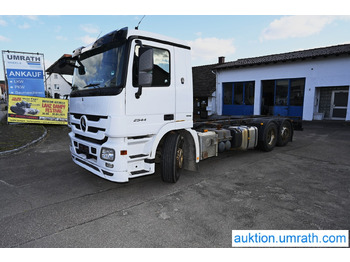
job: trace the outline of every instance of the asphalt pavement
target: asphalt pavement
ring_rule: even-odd
[[[267,153],[256,150],[226,152],[217,157],[200,162],[199,172],[186,172],[175,185],[162,182],[159,173],[131,180],[129,183],[119,184],[104,180],[79,167],[72,162],[69,151],[68,127],[62,126],[45,126],[47,132],[46,136],[34,145],[16,152],[0,156],[0,247],[232,247],[232,230],[274,229],[297,230],[311,230],[350,229],[350,124],[343,122],[305,122],[303,131],[296,131],[293,143]]]

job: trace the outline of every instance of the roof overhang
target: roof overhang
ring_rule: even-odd
[[[63,62],[68,60],[67,59],[73,58],[72,57],[72,55],[66,54],[63,55],[63,56],[54,63],[45,71],[50,74],[55,73],[57,73],[63,75],[73,75],[74,67],[68,63]]]

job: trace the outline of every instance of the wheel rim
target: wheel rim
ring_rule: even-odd
[[[177,164],[177,168],[180,169],[183,167],[184,158],[183,154],[183,150],[182,148],[178,148],[177,150],[176,159]]]
[[[289,130],[290,129],[285,126],[283,126],[281,132],[281,136],[282,140],[284,140],[288,139],[290,134]]]
[[[268,145],[271,145],[269,146],[273,145],[274,141],[276,137],[276,135],[273,129],[270,129],[267,136]]]
[[[177,169],[182,169],[184,161],[184,154],[183,145],[184,141],[182,137],[180,137],[180,142],[179,140],[176,152],[176,165]]]

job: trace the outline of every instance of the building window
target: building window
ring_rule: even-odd
[[[254,105],[255,81],[249,81],[247,82],[239,82],[223,83],[223,101],[224,105]]]
[[[225,105],[232,105],[232,83],[223,83],[223,91],[224,101],[223,101]]]
[[[234,92],[234,105],[242,105],[243,103],[244,84],[245,83],[235,83],[233,84]]]
[[[245,83],[244,96],[244,104],[247,105],[254,105],[254,101],[255,87],[255,82],[247,82]]]
[[[275,105],[277,106],[286,106],[288,103],[288,94],[289,80],[277,80],[276,82],[276,86]]]
[[[54,84],[54,90],[59,90],[59,84]]]
[[[303,106],[304,93],[305,79],[291,79],[290,88],[290,105],[293,106]]]
[[[303,106],[305,83],[305,78],[297,78],[293,79],[287,79],[265,80],[262,81],[262,92],[261,115],[271,115],[292,116],[301,117],[303,113]]]

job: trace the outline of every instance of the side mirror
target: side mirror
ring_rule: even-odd
[[[142,86],[147,87],[152,85],[153,71],[153,48],[149,47],[140,47],[139,54],[139,86]]]
[[[141,96],[142,92],[142,87],[148,87],[152,85],[153,75],[153,49],[154,48],[141,46],[139,50],[139,56],[138,77],[138,92],[134,95],[137,99]]]
[[[85,67],[82,65],[81,65],[78,67],[78,71],[79,75],[85,75],[86,74]]]
[[[78,71],[79,75],[85,75],[86,73],[84,65],[83,65],[77,57],[75,58],[67,57],[63,57],[65,58],[60,59],[58,63],[58,67],[61,69],[65,67],[66,66],[75,67],[73,68],[78,68]],[[76,62],[80,63],[79,64],[79,66],[76,65]]]

